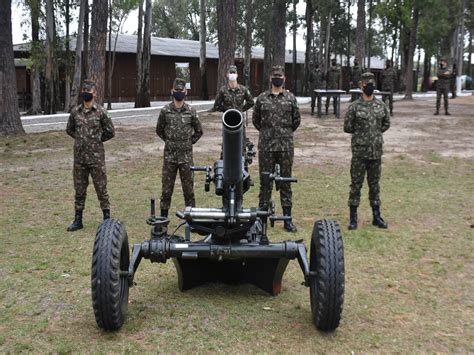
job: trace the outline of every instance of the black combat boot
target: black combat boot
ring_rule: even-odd
[[[445,110],[445,115],[450,116],[451,114],[447,111],[449,110]]]
[[[357,206],[350,206],[350,219],[348,227],[349,230],[353,230],[357,229],[358,225],[357,216]]]
[[[168,209],[161,209],[161,213],[160,216],[162,217],[166,217],[167,219],[168,215]]]
[[[75,218],[72,224],[68,226],[67,231],[72,232],[83,228],[82,218],[83,214],[83,211],[81,210],[76,210],[75,213]]]
[[[434,114],[435,115],[439,115],[439,110],[438,108]]]
[[[103,219],[104,221],[108,219],[110,219],[110,209],[104,209],[102,210],[103,212]]]
[[[372,224],[377,227],[380,228],[384,229],[388,228],[388,226],[381,216],[380,211],[380,206],[374,206],[372,207],[373,213],[373,220]]]
[[[284,221],[284,229],[289,232],[293,233],[297,232],[297,229],[295,225],[293,224],[292,219],[290,219]],[[290,216],[291,218],[291,205],[290,207],[286,206],[288,207],[283,207],[283,210],[284,216]]]

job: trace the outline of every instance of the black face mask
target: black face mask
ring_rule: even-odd
[[[372,96],[373,93],[375,89],[374,85],[371,83],[367,83],[369,84],[365,84],[367,85],[363,87],[363,92],[368,96]]]
[[[178,101],[180,101],[184,100],[184,99],[186,95],[184,91],[174,91],[173,94],[174,99]]]
[[[93,98],[93,94],[89,92],[83,91],[80,95],[86,103],[87,102],[88,102],[92,100]]]
[[[439,67],[442,69],[446,68],[445,67],[445,65],[443,64],[439,64]]]
[[[354,66],[358,66],[358,62],[354,62]]]
[[[387,69],[391,67],[390,66],[388,63],[386,66]]]
[[[272,77],[271,82],[272,80],[272,84],[276,87],[280,87],[282,86],[284,82],[284,78],[276,77]]]

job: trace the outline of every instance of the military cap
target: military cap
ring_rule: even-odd
[[[177,90],[184,90],[186,86],[186,81],[184,79],[180,78],[176,78],[174,81],[173,88]]]
[[[369,72],[366,72],[361,75],[361,81],[368,83],[372,83],[375,84],[375,77],[373,73]]]
[[[446,58],[442,58],[441,57],[440,62],[442,61],[447,63],[448,62]]]
[[[228,71],[228,72],[237,73],[237,69],[236,65],[230,65]]]
[[[271,75],[284,75],[284,67],[279,65],[275,65],[277,66],[273,66],[271,71]]]
[[[94,81],[89,79],[85,79],[82,83],[82,88],[89,91],[96,87],[96,85]]]

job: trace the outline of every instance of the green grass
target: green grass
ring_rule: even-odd
[[[73,216],[72,159],[71,140],[58,132],[0,139],[1,178],[0,253],[0,352],[123,352],[134,351],[191,352],[330,352],[371,351],[410,352],[416,351],[455,352],[474,352],[473,254],[473,219],[474,163],[470,160],[448,159],[427,151],[425,165],[404,156],[385,161],[382,180],[382,212],[389,225],[389,230],[379,230],[371,225],[371,214],[365,184],[359,215],[360,229],[347,232],[349,167],[332,165],[314,167],[295,164],[294,174],[300,180],[294,187],[294,213],[299,232],[295,235],[285,234],[280,224],[270,231],[271,240],[304,239],[308,245],[314,221],[325,217],[337,219],[342,227],[345,247],[346,291],[342,322],[337,331],[327,334],[316,331],[311,322],[308,289],[300,285],[304,278],[296,262],[291,262],[284,277],[283,292],[277,297],[271,297],[253,286],[208,285],[182,293],[178,291],[176,274],[173,264],[152,264],[144,260],[137,271],[136,284],[130,291],[129,318],[120,332],[106,333],[96,326],[91,304],[90,285],[91,255],[95,232],[101,216],[94,190],[90,185],[85,214],[85,230],[67,234],[66,228]],[[125,222],[131,244],[148,238],[149,228],[145,223],[149,210],[149,198],[160,194],[161,152],[126,159],[130,146],[116,138],[107,148],[109,155],[121,158],[108,165],[109,185],[113,216]],[[196,173],[196,199],[199,206],[219,207],[220,198],[203,190],[204,175]],[[245,206],[257,205],[258,194],[257,166],[253,164],[251,171],[256,184],[245,197]],[[177,184],[172,203],[172,212],[183,206],[182,190]],[[212,157],[196,155],[195,164],[213,163]],[[179,221],[173,216],[171,226]],[[50,146],[52,151],[41,151]]]

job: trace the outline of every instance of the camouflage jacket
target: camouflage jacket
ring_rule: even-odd
[[[66,130],[67,134],[75,139],[74,148],[74,162],[79,163],[92,165],[95,164],[105,164],[105,155],[103,143],[104,142],[114,137],[115,133],[113,123],[106,110],[95,102],[90,109],[85,108],[82,104],[73,108],[69,116]]]
[[[324,76],[320,68],[317,69],[313,69],[310,74],[309,79],[311,90],[321,89],[323,86]]]
[[[172,102],[163,107],[160,112],[156,128],[156,132],[159,137],[165,141],[164,155],[164,159],[171,162],[180,163],[187,163],[192,162],[192,145],[198,141],[203,134],[201,125],[196,110],[186,103],[180,108],[176,108]]]
[[[439,68],[437,72],[438,80],[436,86],[437,84],[437,89],[447,89],[449,90],[451,82],[450,82],[453,76],[452,72],[447,68],[442,68],[444,69]]]
[[[358,65],[354,65],[351,69],[350,78],[351,83],[352,81],[352,87],[359,87],[359,81],[361,80],[362,70],[360,66]]]
[[[328,71],[326,77],[326,88],[329,89],[338,89],[339,87],[339,83],[341,71],[339,67],[333,68],[331,67]]]
[[[397,75],[397,74],[396,70],[392,67],[388,68],[385,68],[382,72],[382,90],[387,91],[394,91],[395,83]]]
[[[349,107],[345,117],[344,126],[344,132],[352,134],[352,141],[351,143],[353,156],[361,158],[372,159],[380,159],[383,153],[383,137],[382,133],[389,129],[390,125],[389,113],[387,107],[382,101],[375,98],[371,101],[365,101],[361,98],[352,103]]]
[[[255,127],[259,132],[259,138],[258,149],[262,151],[293,151],[294,147],[293,142],[293,132],[297,129],[300,124],[300,114],[298,104],[295,96],[290,91],[284,91],[277,95],[272,94],[269,89],[258,96],[254,110],[252,120]]]
[[[238,84],[237,88],[232,88],[227,85],[222,86],[215,100],[214,106],[212,110],[217,111],[224,112],[229,109],[236,109],[243,112],[254,106],[254,101],[249,89],[242,85]]]

